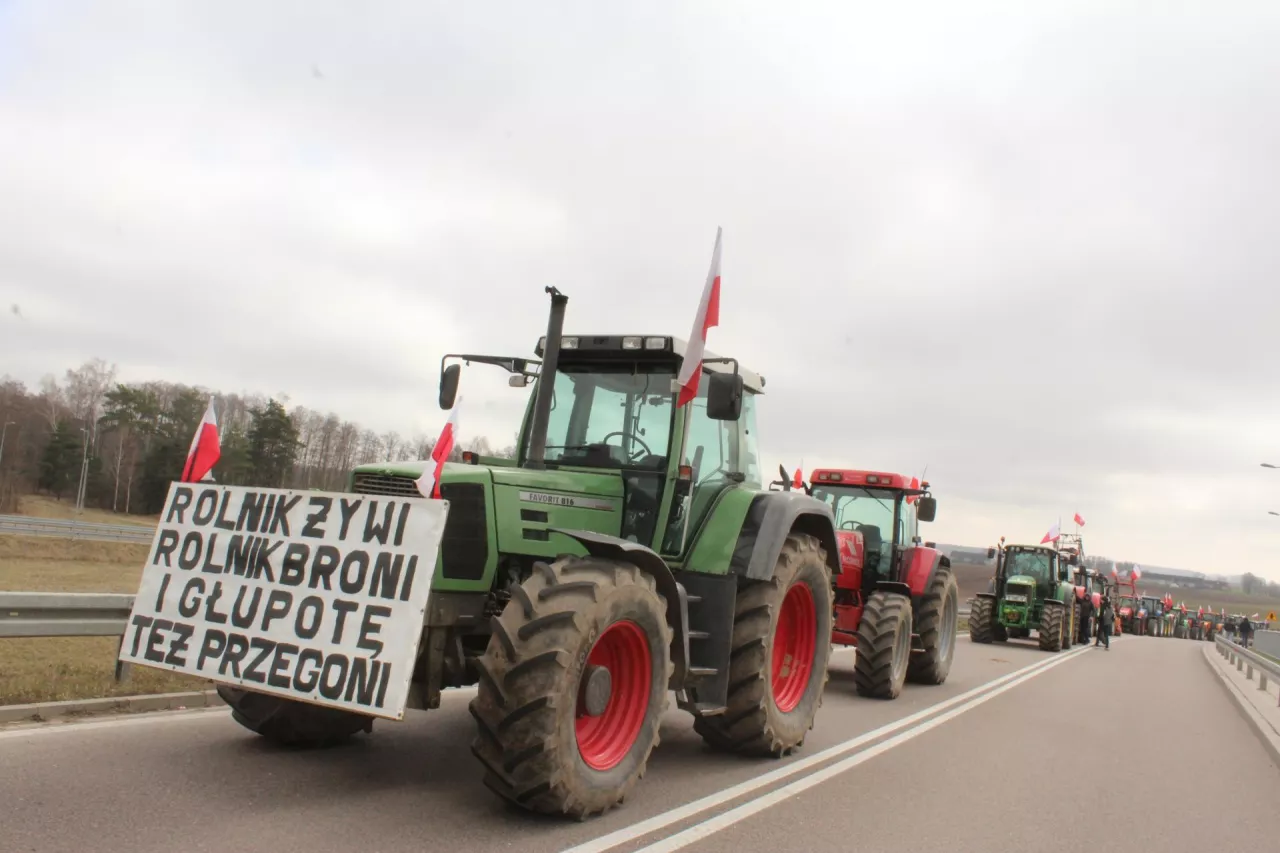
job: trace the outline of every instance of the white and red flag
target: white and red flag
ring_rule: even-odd
[[[181,478],[181,482],[198,482],[210,478],[211,471],[220,458],[220,444],[213,397],[211,399],[193,438]]]
[[[722,229],[718,227],[710,268],[689,338],[687,348],[677,381],[680,389],[677,401],[677,408],[684,406],[697,396],[702,369],[707,333],[710,328],[718,326],[721,277],[721,261]]]
[[[1042,539],[1040,544],[1051,542],[1056,542],[1060,537],[1060,522],[1055,522],[1053,526],[1052,526]]]
[[[803,490],[803,477],[802,468],[797,468],[794,475],[792,487],[797,490]]]
[[[416,482],[419,493],[428,498],[440,498],[440,480],[444,465],[453,451],[458,435],[458,414],[462,398],[458,398],[435,444],[430,457],[434,464],[426,468]]]
[[[1142,572],[1139,566],[1134,565],[1131,571],[1131,579],[1136,581],[1141,578]]]
[[[1077,511],[1074,515],[1073,521],[1076,525],[1081,527],[1085,526],[1085,521]]]

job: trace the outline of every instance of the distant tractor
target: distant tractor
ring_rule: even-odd
[[[1070,568],[1075,555],[1064,555],[1054,548],[1038,545],[1004,545],[1003,538],[999,546],[988,550],[988,557],[996,557],[996,573],[987,592],[978,594],[971,607],[969,622],[971,640],[978,643],[1003,642],[1010,638],[1028,637],[1035,630],[1041,650],[1056,652],[1070,647],[1076,638],[1076,606]]]
[[[1164,630],[1164,605],[1161,599],[1155,596],[1144,595],[1139,600],[1139,613],[1142,618],[1141,631],[1134,632],[1153,636],[1163,636]]]
[[[1120,630],[1116,633],[1122,634],[1139,633],[1141,625],[1145,617],[1140,614],[1140,596],[1137,590],[1135,578],[1130,577],[1124,580],[1116,580],[1115,584],[1118,593],[1115,600],[1115,610]]]
[[[892,699],[899,695],[905,682],[938,685],[946,681],[954,657],[958,618],[958,587],[948,559],[930,543],[921,543],[917,523],[934,521],[937,500],[929,493],[929,484],[899,474],[849,469],[821,469],[813,471],[806,492],[830,508],[836,520],[841,571],[834,578],[834,626],[832,644],[856,646],[854,681],[857,692],[866,697]],[[774,484],[788,490],[794,487],[783,468],[781,480]]]

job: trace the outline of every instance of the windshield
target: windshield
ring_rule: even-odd
[[[671,381],[675,375],[672,366],[634,363],[611,365],[561,363],[557,371],[547,433],[546,462],[587,467],[664,469],[668,459],[673,403]],[[528,451],[528,434],[524,438],[524,454]]]
[[[900,493],[889,490],[852,487],[814,487],[812,495],[830,506],[835,516],[837,528],[842,530],[866,532],[867,527],[875,528],[882,542],[892,545],[894,538],[894,526],[895,504],[901,497]],[[898,541],[903,540],[899,534]]]
[[[1005,564],[1007,577],[1022,575],[1030,576],[1041,582],[1050,581],[1051,557],[1048,553],[1033,551],[1014,551],[1007,555]]]

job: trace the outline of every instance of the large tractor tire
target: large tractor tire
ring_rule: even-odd
[[[668,702],[671,634],[664,599],[656,592],[654,580],[627,561],[569,556],[550,564],[538,562],[528,580],[510,587],[511,597],[501,615],[491,620],[493,634],[483,656],[477,660],[478,692],[469,707],[478,727],[471,751],[486,768],[485,784],[501,798],[531,811],[584,819],[618,805],[643,774],[652,749],[659,743],[659,724]]]
[[[1070,649],[1075,641],[1075,612],[1073,607],[1069,605],[1064,605],[1063,630],[1063,637],[1061,647],[1064,650]]]
[[[358,733],[371,731],[373,718],[336,709],[227,686],[219,686],[216,691],[231,709],[233,719],[246,728],[277,744],[291,747],[308,748],[337,745]]]
[[[914,630],[919,636],[923,651],[910,656],[906,678],[913,683],[939,685],[945,682],[954,659],[958,618],[958,586],[950,568],[940,568],[926,591],[914,609],[913,618]]]
[[[995,603],[993,599],[978,597],[973,600],[968,621],[970,638],[972,642],[986,644],[992,643],[994,639],[993,627],[995,626]]]
[[[905,682],[911,656],[912,613],[909,597],[892,592],[876,591],[871,594],[862,613],[857,632],[857,647],[854,676],[855,687],[859,695],[872,698],[894,699],[899,696]]]
[[[813,724],[828,677],[833,605],[832,583],[824,549],[816,538],[803,533],[789,535],[776,562],[773,579],[763,582],[748,582],[738,590],[731,644],[729,694],[724,714],[695,718],[694,729],[712,748],[749,755],[781,757],[800,747]]]
[[[1043,606],[1038,638],[1040,650],[1054,652],[1061,652],[1064,627],[1064,618],[1066,614],[1066,609],[1060,602],[1052,601],[1046,601]]]

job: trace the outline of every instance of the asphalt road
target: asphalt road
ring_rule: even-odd
[[[530,853],[694,850],[916,851],[942,845],[953,853],[1015,848],[1102,852],[1138,849],[1273,849],[1280,836],[1280,775],[1202,661],[1201,643],[1124,637],[1109,653],[1090,649],[1052,656],[1021,643],[981,648],[962,636],[951,678],[941,688],[910,687],[895,703],[857,699],[852,688],[852,654],[837,653],[819,722],[798,756],[763,762],[706,752],[684,713],[672,712],[646,777],[624,806],[599,819],[577,824],[540,818],[507,808],[484,789],[468,749],[472,728],[463,692],[448,695],[441,710],[376,727],[373,736],[331,751],[293,752],[274,748],[234,724],[223,710],[0,731],[0,851],[307,851],[526,851]]]

